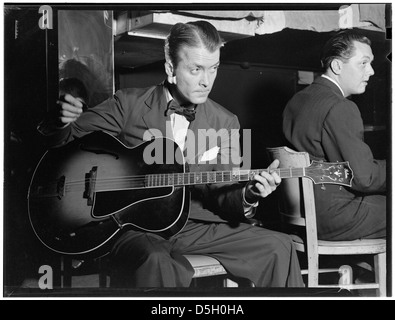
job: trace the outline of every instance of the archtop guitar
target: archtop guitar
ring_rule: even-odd
[[[104,132],[94,132],[71,142],[64,146],[50,149],[43,155],[34,172],[28,191],[28,208],[30,221],[36,235],[43,244],[55,252],[77,256],[86,255],[97,255],[107,252],[109,245],[125,229],[132,228],[161,235],[165,238],[169,238],[182,230],[189,217],[190,196],[188,186],[200,184],[227,183],[248,181],[256,174],[267,169],[199,172],[189,172],[181,151],[173,140],[166,138],[159,138],[144,142],[136,147],[129,148],[116,138]],[[312,161],[310,166],[303,168],[281,168],[275,169],[281,178],[307,177],[317,184],[327,183],[351,186],[353,175],[348,162],[339,162],[333,163]],[[151,163],[148,153],[157,148],[172,159],[180,159],[169,163]]]

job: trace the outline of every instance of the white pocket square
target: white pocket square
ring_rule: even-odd
[[[204,152],[204,153],[200,159],[200,162],[206,161],[210,161],[216,158],[220,149],[218,146],[216,146],[212,148]]]

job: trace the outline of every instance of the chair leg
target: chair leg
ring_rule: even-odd
[[[53,262],[50,263],[51,266],[53,266],[53,287],[56,288],[60,288],[62,284],[63,270],[63,260],[58,257],[55,257],[53,261]]]
[[[102,260],[103,259],[99,259],[99,287],[101,288],[103,288],[107,287],[107,272],[105,264]]]
[[[72,282],[72,260],[70,257],[62,256],[61,259],[61,265],[62,283],[62,287],[67,288],[71,288]]]
[[[316,259],[311,259],[312,260],[308,261],[308,273],[307,278],[308,276],[308,284],[307,286],[311,288],[316,287],[318,287],[319,283],[319,272],[318,261],[314,260]],[[307,258],[310,259],[309,257]]]
[[[339,273],[340,275],[339,282],[338,282],[340,286],[343,285],[349,285],[353,284],[353,271],[350,265],[343,265],[339,267]]]
[[[387,294],[386,289],[386,253],[382,253],[375,255],[374,260],[375,276],[375,280],[379,285],[379,287],[377,291],[377,295],[380,297],[386,297]]]

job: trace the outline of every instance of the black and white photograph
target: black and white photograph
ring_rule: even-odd
[[[49,3],[5,2],[3,6],[3,104],[3,299],[58,299],[103,298],[136,300],[142,303],[143,314],[148,316],[251,315],[243,300],[292,299],[386,300],[392,297],[391,135],[392,131],[392,3],[204,2],[87,2]],[[171,303],[171,299],[187,301],[187,305]],[[211,303],[206,299],[219,299],[223,302]]]

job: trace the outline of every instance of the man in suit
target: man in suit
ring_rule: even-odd
[[[307,151],[312,159],[332,162],[341,161],[349,161],[354,176],[351,188],[334,185],[315,185],[315,194],[317,214],[318,234],[320,239],[327,240],[352,240],[362,238],[380,238],[386,236],[386,161],[374,159],[371,149],[364,141],[364,127],[360,112],[356,104],[347,98],[352,95],[364,93],[369,79],[374,73],[372,66],[373,56],[370,39],[349,30],[339,32],[328,41],[323,49],[322,62],[325,70],[324,74],[316,79],[311,85],[295,95],[288,103],[283,113],[283,131],[291,146],[299,151]]]
[[[168,78],[161,84],[148,88],[119,90],[114,97],[82,113],[81,104],[77,98],[67,95],[60,103],[59,128],[46,133],[51,139],[53,144],[61,144],[83,136],[93,131],[105,131],[117,137],[127,146],[133,147],[154,136],[165,135],[175,140],[184,152],[191,172],[231,170],[234,166],[231,160],[239,155],[239,121],[235,115],[208,98],[217,73],[222,42],[216,29],[209,22],[200,21],[184,24],[179,22],[172,29],[165,43],[165,70]],[[179,233],[166,240],[157,234],[135,230],[126,230],[116,241],[111,252],[111,285],[115,287],[185,287],[190,285],[194,271],[183,254],[207,254],[219,260],[228,272],[235,276],[251,280],[256,286],[273,287],[303,287],[298,260],[290,238],[286,235],[246,223],[246,217],[252,217],[259,200],[266,197],[273,192],[281,181],[275,171],[257,173],[248,184],[235,183],[198,185],[191,187],[191,205],[189,218],[185,226]],[[274,170],[278,165],[278,161],[274,161],[269,168]]]

